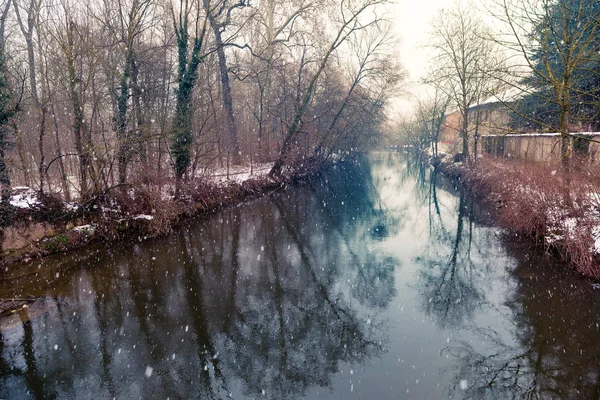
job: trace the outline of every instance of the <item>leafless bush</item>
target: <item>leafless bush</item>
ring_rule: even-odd
[[[563,174],[559,165],[536,163],[520,160],[510,160],[487,157],[480,160],[474,169],[464,171],[463,177],[471,189],[496,206],[498,219],[501,225],[514,232],[531,236],[554,248],[579,272],[587,276],[600,277],[600,265],[594,255],[594,226],[600,226],[600,184],[597,166],[583,165],[573,168],[569,179]]]
[[[121,231],[126,231],[132,226],[141,230],[150,235],[164,234],[171,230],[173,220],[176,219],[179,211],[177,205],[168,199],[164,199],[160,189],[160,185],[124,185],[107,189],[85,206],[93,213],[93,219],[97,220],[100,235],[110,238],[118,236]]]

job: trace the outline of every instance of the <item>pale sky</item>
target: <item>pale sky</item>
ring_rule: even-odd
[[[440,9],[452,7],[455,2],[451,0],[399,0],[392,6],[395,13],[396,29],[401,41],[398,51],[400,59],[408,73],[409,90],[418,94],[419,90],[416,83],[427,74],[429,59],[429,50],[425,47],[429,38],[430,24]],[[396,100],[393,108],[395,113],[409,113],[414,102],[407,93],[403,98]]]
[[[397,13],[397,21],[396,25],[397,31],[401,39],[401,43],[399,51],[403,64],[410,74],[412,79],[417,80],[424,75],[428,62],[428,49],[423,47],[427,45],[430,29],[430,23],[437,14],[439,10],[445,7],[451,7],[454,2],[450,0],[399,0],[395,6]]]
[[[409,74],[403,96],[392,103],[390,118],[395,119],[405,115],[409,116],[414,112],[415,96],[423,97],[427,94],[424,87],[418,84],[419,80],[427,76],[429,66],[431,50],[426,47],[430,36],[431,29],[430,25],[440,10],[455,8],[459,2],[470,4],[473,11],[479,14],[482,19],[489,27],[498,32],[503,31],[502,24],[485,9],[491,3],[483,0],[396,0],[390,7],[391,18],[395,19],[396,32],[401,41],[397,51],[398,57]]]
[[[391,17],[395,19],[396,32],[401,42],[397,50],[399,59],[409,74],[403,96],[392,103],[390,116],[393,120],[403,116],[408,116],[413,114],[416,94],[422,97],[427,94],[423,86],[419,86],[418,81],[426,76],[429,68],[431,50],[426,47],[430,36],[431,29],[430,25],[440,10],[454,8],[461,0],[396,0],[394,4],[390,6]],[[503,30],[502,24],[485,9],[489,3],[484,0],[474,1],[462,0],[462,3],[469,2],[474,10],[490,28],[499,32]]]

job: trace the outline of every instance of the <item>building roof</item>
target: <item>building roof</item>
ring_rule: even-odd
[[[523,89],[515,86],[513,86],[508,89],[500,93],[493,95],[481,102],[468,108],[472,109],[487,105],[490,105],[500,103],[502,104],[509,103],[516,101],[524,97],[527,92]]]
[[[524,89],[514,86],[513,86],[503,92],[493,95],[478,103],[470,106],[468,110],[473,110],[481,107],[488,106],[496,104],[504,104],[513,102],[518,100],[525,96],[527,93],[526,89]],[[445,115],[446,117],[459,111],[455,106],[447,111]]]

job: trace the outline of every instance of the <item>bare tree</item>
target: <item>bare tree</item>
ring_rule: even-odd
[[[174,157],[176,181],[175,197],[179,196],[182,178],[191,162],[192,128],[192,96],[198,75],[198,68],[204,57],[201,53],[207,26],[206,18],[200,15],[202,9],[199,3],[195,9],[195,16],[193,20],[194,27],[191,51],[187,50],[190,44],[190,36],[188,31],[190,22],[190,18],[193,8],[187,0],[180,0],[178,17],[173,8],[171,9],[174,29],[177,37],[178,63],[178,70],[177,79],[178,83],[175,114],[173,122],[173,129],[172,152]]]
[[[311,77],[307,87],[303,94],[298,107],[294,115],[292,123],[288,129],[281,148],[280,155],[269,172],[269,176],[276,178],[281,177],[282,170],[297,140],[299,130],[306,112],[313,97],[317,81],[327,65],[329,59],[336,50],[352,35],[356,32],[364,29],[376,23],[379,18],[375,17],[364,21],[362,17],[369,10],[382,3],[380,0],[367,0],[355,5],[353,5],[343,0],[340,6],[340,23],[333,39],[318,62],[318,67]]]
[[[116,101],[116,110],[113,118],[118,142],[117,154],[119,183],[126,183],[127,166],[132,156],[133,148],[141,142],[139,137],[134,137],[128,129],[127,124],[130,97],[133,97],[133,103],[139,111],[140,104],[140,90],[137,84],[139,71],[136,60],[136,50],[138,43],[138,38],[143,32],[146,27],[146,15],[151,12],[152,0],[132,0],[130,4],[125,4],[123,0],[116,0],[115,4],[108,3],[106,12],[109,19],[106,23],[110,28],[116,40],[122,47],[123,59],[118,88],[115,95]],[[138,125],[138,136],[140,127]]]
[[[470,6],[460,3],[457,8],[450,10],[442,10],[432,23],[432,42],[431,47],[435,52],[432,75],[429,81],[441,83],[440,87],[452,101],[453,105],[458,108],[461,118],[460,134],[462,141],[462,153],[465,160],[470,161],[469,146],[472,123],[469,109],[487,96],[492,82],[490,71],[498,69],[497,51],[491,38],[489,29],[474,14]]]
[[[16,111],[14,105],[11,100],[10,89],[6,80],[5,49],[5,40],[6,22],[11,3],[10,0],[4,0],[0,9],[0,102],[0,201],[5,201],[9,198],[11,182],[5,158],[5,153],[8,149],[9,145],[9,140],[10,124]]]
[[[221,91],[223,104],[226,114],[224,127],[227,132],[229,143],[229,150],[232,155],[232,160],[234,165],[240,165],[242,162],[241,152],[235,119],[229,74],[225,50],[226,41],[232,40],[231,38],[224,40],[224,34],[226,29],[232,25],[232,14],[236,9],[248,6],[245,0],[234,2],[223,0],[212,3],[208,0],[203,0],[203,5],[215,39],[215,43],[218,60],[218,66],[221,85]]]
[[[437,160],[438,154],[438,146],[442,129],[446,115],[451,99],[439,86],[434,85],[433,92],[427,100],[417,99],[417,115],[423,129],[430,141],[432,151],[434,160]]]
[[[319,8],[317,2],[305,0],[299,2],[286,2],[275,0],[269,0],[259,3],[256,15],[257,25],[254,30],[257,43],[253,44],[257,49],[259,56],[253,61],[258,61],[255,76],[258,88],[255,117],[258,123],[258,145],[262,158],[268,158],[270,148],[268,139],[273,132],[272,126],[274,125],[272,118],[277,113],[275,109],[281,105],[276,96],[277,90],[272,87],[276,70],[282,68],[284,61],[284,52],[290,49],[294,38],[306,31],[309,24],[305,19],[311,18],[313,12]],[[316,22],[317,18],[312,18],[312,22]]]
[[[570,127],[574,111],[585,103],[597,106],[600,100],[596,85],[589,86],[581,85],[582,76],[587,74],[597,79],[598,74],[596,65],[600,62],[600,42],[598,38],[600,31],[600,8],[597,2],[588,0],[567,0],[563,1],[545,0],[533,2],[521,0],[504,0],[496,2],[496,10],[491,12],[507,25],[508,31],[499,42],[518,55],[523,62],[516,64],[512,71],[520,81],[515,85],[525,93],[537,97],[539,101],[554,106],[558,115],[558,122],[557,126],[550,121],[543,121],[538,115],[524,114],[522,117],[553,130],[558,130],[561,135],[561,158],[563,167],[568,175],[571,156],[572,138]]]
[[[89,128],[85,122],[85,105],[83,99],[83,81],[78,65],[81,61],[81,56],[82,39],[76,23],[73,19],[70,13],[70,6],[64,2],[64,23],[62,26],[61,32],[57,33],[57,39],[63,52],[66,63],[67,71],[67,77],[68,95],[73,112],[72,117],[72,126],[75,142],[75,148],[79,163],[78,167],[79,173],[79,188],[81,197],[84,198],[89,195],[89,176],[91,160],[90,154],[91,150],[91,141],[89,135]]]
[[[44,193],[45,169],[45,160],[44,143],[46,131],[46,126],[47,102],[43,95],[44,91],[42,89],[42,96],[39,95],[38,86],[37,70],[39,66],[36,60],[36,44],[42,46],[39,37],[40,13],[42,4],[42,0],[30,0],[24,7],[26,15],[26,19],[22,18],[21,13],[21,6],[17,0],[13,0],[16,17],[20,28],[26,43],[29,78],[29,89],[31,97],[36,113],[38,132],[38,141],[39,162],[38,166],[39,188],[40,192]],[[36,43],[36,36],[38,40]]]
[[[361,31],[349,41],[352,52],[351,63],[353,64],[349,69],[350,84],[332,119],[318,142],[315,151],[321,151],[324,145],[329,144],[330,149],[334,149],[336,141],[343,131],[336,131],[336,127],[343,116],[361,96],[358,92],[370,90],[374,92],[379,89],[393,90],[404,76],[403,69],[392,60],[391,49],[396,43],[396,39],[391,30],[391,26],[382,22],[368,30]],[[377,98],[378,94],[373,93],[372,98]]]

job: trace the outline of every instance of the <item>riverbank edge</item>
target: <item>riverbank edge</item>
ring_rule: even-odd
[[[122,213],[110,214],[111,218],[107,219],[105,214],[93,213],[83,216],[79,213],[65,213],[72,218],[60,218],[58,222],[41,219],[21,218],[13,224],[0,229],[0,244],[6,232],[12,229],[17,231],[38,230],[38,237],[34,240],[23,239],[28,242],[24,247],[3,251],[0,255],[0,270],[8,271],[9,266],[22,262],[27,262],[56,254],[67,253],[100,242],[118,242],[132,238],[150,239],[167,235],[179,225],[193,218],[203,218],[228,208],[239,205],[246,201],[262,197],[271,193],[288,187],[301,185],[311,181],[330,165],[324,164],[312,169],[303,169],[274,180],[267,176],[247,179],[242,182],[230,182],[226,184],[204,183],[195,193],[188,190],[187,195],[178,200],[172,199],[164,201],[165,210],[154,210],[153,214],[126,215]]]
[[[430,156],[428,152],[420,152],[419,156],[446,177],[455,181],[468,191],[482,204],[487,208],[496,224],[505,229],[510,233],[531,241],[532,245],[542,248],[553,257],[565,262],[565,266],[582,278],[591,280],[595,282],[600,282],[600,255],[590,252],[590,257],[585,260],[585,266],[580,254],[574,254],[574,250],[578,251],[583,247],[590,247],[586,243],[579,246],[569,246],[560,240],[549,243],[546,239],[554,233],[548,231],[546,225],[533,226],[528,230],[523,230],[511,223],[504,221],[501,215],[509,200],[502,192],[493,190],[493,184],[490,180],[489,174],[482,173],[480,163],[468,166],[462,161],[457,161],[446,155],[435,158]],[[529,196],[536,196],[535,192]]]

